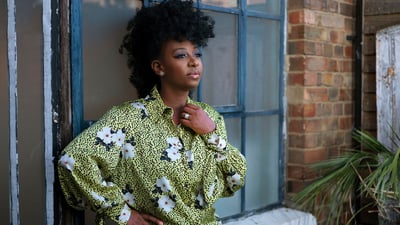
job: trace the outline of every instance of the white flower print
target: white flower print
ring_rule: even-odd
[[[222,139],[222,138],[215,134],[212,134],[212,135],[209,140],[208,138],[208,143],[210,143],[216,145],[218,149],[224,149],[226,146],[226,140]]]
[[[217,145],[217,148],[222,149],[226,148],[226,140],[221,138],[219,138],[219,141]]]
[[[220,153],[216,153],[215,156],[215,157],[218,163],[219,162],[220,162],[226,159],[226,156],[225,155]]]
[[[129,220],[131,213],[131,211],[129,207],[125,204],[123,209],[122,209],[120,214],[118,218],[118,220],[124,223],[125,223]]]
[[[111,204],[106,202],[106,199],[102,196],[95,192],[92,192],[91,194],[94,199],[100,201],[102,204],[103,205],[100,207],[105,208],[111,207]]]
[[[165,176],[159,179],[157,179],[156,184],[156,186],[160,188],[162,191],[163,192],[167,192],[171,190],[170,182]]]
[[[132,105],[133,107],[139,109],[146,110],[145,105],[143,103],[137,102],[133,102]]]
[[[170,146],[170,148],[173,148],[179,150],[183,148],[183,146],[181,142],[178,137],[171,137],[173,138],[169,137],[171,138],[167,138],[167,142]]]
[[[194,157],[194,155],[192,151],[188,150],[186,153],[186,160],[190,169],[193,169]]]
[[[171,161],[175,161],[179,159],[180,159],[181,155],[179,152],[179,149],[174,148],[170,148],[166,150],[168,157]]]
[[[158,201],[158,206],[166,212],[168,213],[175,207],[175,203],[169,196],[163,195]]]
[[[97,137],[102,140],[105,144],[110,144],[112,142],[113,136],[111,132],[111,128],[109,127],[104,127],[101,131],[97,132]]]
[[[189,162],[193,162],[194,160],[194,153],[193,155],[192,150],[191,152],[190,150],[186,152],[186,160]]]
[[[196,202],[199,206],[204,207],[205,205],[204,198],[202,194],[200,193],[199,192],[197,196],[196,197],[197,202],[196,200]]]
[[[134,158],[135,156],[135,148],[131,143],[127,143],[123,146],[122,150],[122,154],[125,159]]]
[[[112,134],[112,140],[116,145],[116,146],[120,147],[124,144],[125,138],[125,134],[122,130],[118,130],[116,133]]]
[[[72,171],[74,168],[75,160],[71,157],[66,154],[65,154],[60,158],[59,162],[61,165],[70,171]]]
[[[109,182],[104,180],[102,182],[102,186],[109,187],[113,187],[114,185],[114,183],[113,182]]]
[[[236,186],[241,184],[241,176],[239,174],[235,173],[235,174],[231,176],[227,176],[226,181],[227,179],[228,184],[231,189],[235,187]]]
[[[214,192],[215,188],[215,185],[217,184],[213,183],[209,188],[208,192],[208,196],[212,196]]]
[[[134,102],[131,104],[134,108],[141,109],[142,115],[142,117],[147,117],[148,115],[148,113],[146,109],[144,104],[139,102]]]
[[[126,203],[131,206],[133,206],[135,202],[133,194],[129,192],[128,192],[124,194],[123,198]]]

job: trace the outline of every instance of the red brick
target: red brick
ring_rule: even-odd
[[[334,59],[330,60],[329,61],[329,67],[328,71],[335,72],[339,72],[340,70],[340,66],[338,62],[336,61],[338,60],[332,60]]]
[[[292,71],[304,71],[305,69],[305,59],[304,57],[300,57],[296,56],[298,57],[290,57],[289,61],[290,65],[290,66],[289,70]]]
[[[354,104],[352,103],[348,103],[344,104],[344,115],[353,115]]]
[[[352,94],[353,94],[351,89],[341,89],[340,91],[340,95],[339,100],[342,101],[351,101],[352,99]]]
[[[289,180],[287,183],[287,192],[290,193],[297,193],[303,189],[303,188],[309,184],[310,183],[307,183],[303,181],[299,181]]]
[[[320,149],[310,150],[304,151],[304,162],[305,164],[309,164],[319,162],[325,160],[329,159],[328,158],[327,150],[324,148]]]
[[[344,56],[347,58],[353,58],[353,46],[345,46]]]
[[[329,88],[328,91],[329,98],[329,102],[333,102],[333,101],[335,102],[339,100],[339,89],[335,87],[331,87],[333,88]]]
[[[311,169],[308,166],[294,165],[289,164],[288,167],[288,174],[287,172],[288,179],[305,180],[313,179],[316,178],[316,172]]]
[[[288,159],[290,165],[290,163],[297,164],[303,164],[307,165],[328,159],[328,150],[325,148],[317,148],[315,149],[310,149],[306,150],[300,149],[290,149],[288,152]]]
[[[341,76],[341,72],[340,74],[336,74],[334,77],[334,81],[333,86],[338,87],[343,87],[344,85],[344,78],[342,74]]]
[[[326,73],[322,75],[321,78],[321,83],[322,85],[331,86],[333,85],[333,75],[330,73]]]
[[[317,132],[329,130],[333,130],[338,129],[338,122],[336,118],[328,117],[326,118],[322,118],[306,120],[304,121],[303,126],[304,132]]]
[[[305,69],[309,71],[326,71],[329,67],[328,61],[326,58],[322,57],[307,57],[305,61]]]
[[[342,62],[343,64],[343,72],[353,72],[353,63],[355,63],[351,60],[346,60]]]
[[[346,16],[350,17],[354,17],[355,15],[355,8],[354,6],[350,4],[340,3],[339,7],[340,9],[340,14]]]
[[[295,105],[293,104],[289,104],[288,108],[289,114],[289,116],[296,117],[314,117],[315,115],[315,104],[313,103],[309,103],[311,104],[299,104]]]
[[[290,132],[303,133],[305,131],[305,127],[304,120],[302,119],[291,119],[288,124],[288,131]]]
[[[339,116],[344,115],[344,107],[343,105],[345,104],[341,103],[336,103],[335,105],[334,103],[333,109],[334,115]]]
[[[348,118],[344,117],[346,118],[340,118],[340,129],[351,129],[352,127],[353,121],[351,117],[346,117]]]
[[[291,26],[289,30],[289,40],[302,39],[317,41],[327,41],[327,34],[325,29],[321,27],[312,26],[308,25],[298,25],[294,26]]]
[[[307,88],[306,90],[305,88],[304,99],[305,100],[311,102],[324,102],[328,101],[328,92],[327,88]]]
[[[340,33],[339,35],[339,31],[334,30],[330,32],[330,41],[333,43],[340,43],[341,35]]]
[[[293,11],[288,13],[288,17],[289,23],[294,24],[304,24],[304,11]]]
[[[314,73],[306,72],[304,75],[304,86],[313,86],[317,85],[318,81],[318,74]]]
[[[343,57],[344,53],[343,46],[336,45],[334,48],[334,56],[337,57]]]
[[[333,114],[332,111],[333,113],[333,104],[331,103],[324,103],[320,104],[317,104],[316,107],[316,116],[321,117],[325,117],[329,116]]]
[[[304,50],[304,42],[302,41],[289,41],[288,44],[288,53],[289,55],[293,55],[302,54]]]
[[[288,10],[303,9],[304,9],[304,0],[290,0],[287,2],[287,6]]]
[[[290,26],[289,35],[288,33],[288,38],[289,40],[300,39],[304,39],[305,27],[304,25],[298,25],[294,26]]]
[[[309,133],[305,134],[289,134],[288,143],[289,147],[298,148],[315,148],[319,146],[320,146],[320,142],[321,138],[320,139],[319,133]]]

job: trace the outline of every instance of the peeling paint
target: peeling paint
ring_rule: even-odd
[[[18,114],[17,105],[18,100],[17,93],[17,43],[16,24],[15,26],[16,18],[16,8],[14,0],[7,0],[8,17],[7,34],[8,42],[7,40],[8,49],[9,93],[9,121],[10,145],[9,150],[10,166],[10,191],[9,195],[10,207],[10,224],[15,225],[20,225],[19,214],[19,184],[18,177],[19,173],[18,162],[17,131],[18,124],[17,123],[17,112]]]

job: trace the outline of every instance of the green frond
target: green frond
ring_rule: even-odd
[[[394,151],[385,146],[373,136],[367,133],[357,130],[353,131],[353,138],[366,150],[355,149],[351,149],[336,157],[322,162],[315,163],[310,166],[311,169],[321,174],[321,176],[314,180],[307,186],[292,198],[300,207],[317,215],[323,215],[327,212],[325,207],[329,207],[329,211],[325,218],[327,224],[339,224],[346,207],[351,211],[349,204],[356,197],[365,196],[370,197],[375,200],[371,204],[380,206],[383,200],[389,196],[396,199],[400,199],[399,189],[400,181],[399,175],[400,165],[398,162],[400,158],[400,148]],[[353,212],[353,216],[349,219],[348,224],[354,219],[356,214],[363,210],[362,208],[357,211]],[[398,140],[400,140],[399,136],[395,136]],[[354,196],[356,192],[359,196]]]

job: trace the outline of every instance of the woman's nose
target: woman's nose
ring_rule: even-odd
[[[195,56],[191,56],[190,58],[189,65],[192,66],[196,67],[199,66],[200,60],[200,59]]]

